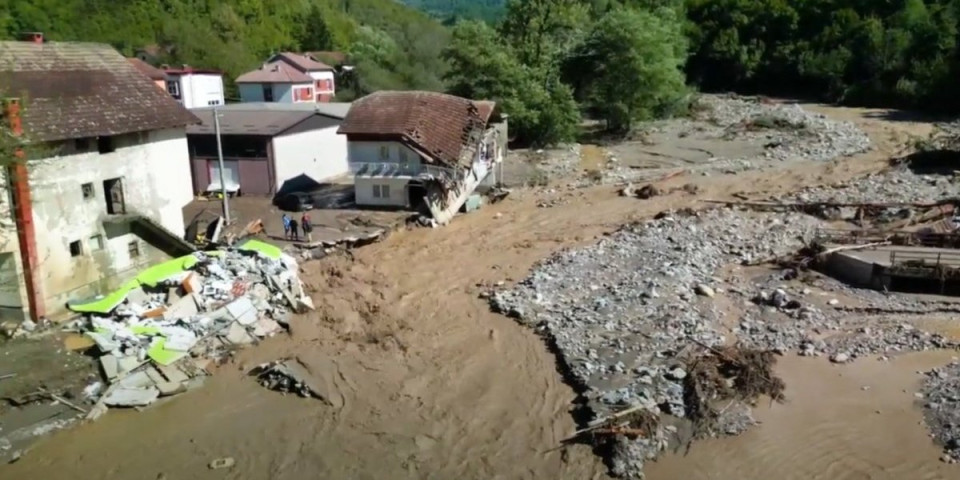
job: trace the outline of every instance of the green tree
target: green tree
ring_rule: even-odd
[[[511,130],[520,140],[533,145],[546,145],[570,140],[575,136],[579,118],[579,113],[570,88],[560,82],[558,78],[537,69],[520,63],[512,47],[503,43],[497,32],[487,25],[479,22],[462,22],[455,27],[450,45],[444,50],[443,56],[451,66],[445,78],[450,92],[466,98],[495,100],[499,103],[502,110],[510,115]]]
[[[297,40],[301,50],[306,51],[325,51],[332,50],[334,46],[333,38],[327,26],[324,13],[318,4],[313,4],[310,9],[308,14],[304,16],[302,23],[303,30]]]
[[[683,34],[681,21],[672,9],[658,9],[656,14],[648,10],[630,9],[615,9],[601,18],[581,47],[579,56],[584,63],[593,67],[589,89],[594,104],[610,130],[620,132],[628,131],[633,121],[649,119],[667,114],[686,94],[685,78],[682,69],[686,56],[686,40]]]

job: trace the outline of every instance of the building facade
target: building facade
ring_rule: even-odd
[[[4,280],[0,294],[0,313],[11,317],[54,318],[67,314],[66,303],[111,291],[144,267],[173,255],[184,233],[182,208],[193,199],[188,181],[189,167],[185,126],[199,121],[112,48],[101,44],[74,43],[0,42],[0,74],[9,80],[3,120],[13,134],[28,140],[32,147],[25,151],[26,160],[8,167],[0,179],[5,191],[0,197],[0,275]],[[64,90],[55,83],[36,80],[53,74],[72,88]],[[133,98],[116,98],[116,89],[131,93]]]
[[[435,218],[440,217],[441,223],[445,222],[477,187],[489,178],[491,173],[502,164],[506,147],[506,121],[490,122],[496,106],[491,102],[479,102],[434,92],[385,92],[374,93],[354,102],[339,132],[347,137],[348,161],[354,180],[356,203],[360,205],[401,208],[429,207]]]
[[[240,93],[242,102],[309,103],[322,103],[331,102],[335,95],[335,73],[334,68],[302,55],[287,52],[274,55],[258,69],[243,74],[236,79]]]
[[[191,109],[221,105],[225,104],[223,79],[221,71],[206,69],[198,69],[184,65],[180,68],[171,68],[165,65],[162,70],[166,76],[166,91],[186,108]]]
[[[346,138],[336,133],[346,109],[335,104],[313,105],[292,105],[261,103],[239,103],[219,109],[224,171],[224,183],[228,192],[243,195],[272,195],[280,192],[311,190],[324,182],[348,174]],[[194,110],[203,123],[188,128],[188,135],[194,192],[199,195],[221,191],[220,170],[212,109]]]

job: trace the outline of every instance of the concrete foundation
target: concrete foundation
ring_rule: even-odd
[[[825,273],[849,284],[860,287],[911,293],[923,293],[960,296],[960,250],[922,247],[880,247],[872,249],[843,251],[830,255],[824,266]]]

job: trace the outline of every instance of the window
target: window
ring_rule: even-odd
[[[103,154],[110,153],[115,151],[115,146],[113,141],[114,137],[108,136],[104,136],[102,137],[97,137],[97,145],[99,153]]]
[[[175,98],[179,98],[180,96],[179,81],[167,81],[166,84],[168,93]]]
[[[262,90],[263,98],[264,102],[274,102],[273,94],[272,85],[267,84],[262,86]]]
[[[374,198],[389,198],[390,194],[389,185],[373,185],[373,194]]]
[[[130,258],[138,258],[140,255],[140,249],[138,241],[131,241],[128,245],[128,251]]]
[[[400,162],[403,163],[407,163],[408,161],[408,157],[407,153],[403,148],[399,149],[399,154]]]
[[[74,140],[74,146],[76,152],[87,152],[90,148],[90,143],[88,138],[79,138]]]
[[[78,240],[69,243],[69,249],[71,257],[77,257],[83,254],[82,249],[81,242]]]
[[[302,87],[293,89],[293,102],[310,102],[314,101],[313,95],[313,91],[311,87]]]
[[[212,106],[219,105],[222,103],[218,100],[210,100],[212,101],[208,101],[208,106]]]
[[[382,145],[379,150],[380,154],[380,159],[383,160],[388,160],[390,157],[390,152],[389,147],[390,146]]]
[[[104,193],[106,205],[107,213],[113,215],[126,213],[122,178],[107,179],[103,183]]]
[[[81,185],[82,194],[84,199],[89,199],[93,198],[95,194],[94,192],[93,183],[85,183]]]
[[[89,242],[89,247],[91,251],[98,251],[104,249],[103,238],[101,235],[97,234],[90,237]]]

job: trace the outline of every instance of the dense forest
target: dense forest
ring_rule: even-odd
[[[357,74],[341,83],[344,99],[381,89],[425,89],[498,100],[512,116],[512,131],[530,143],[550,143],[572,139],[582,114],[602,119],[612,131],[627,131],[634,121],[682,112],[693,89],[788,95],[853,104],[960,112],[960,96],[952,86],[960,71],[960,0],[403,0],[21,0],[0,0],[0,37],[10,38],[23,31],[42,31],[52,40],[85,40],[111,43],[127,55],[144,46],[158,46],[166,62],[221,68],[231,78],[258,65],[272,52],[283,50],[335,50],[347,53]]]

